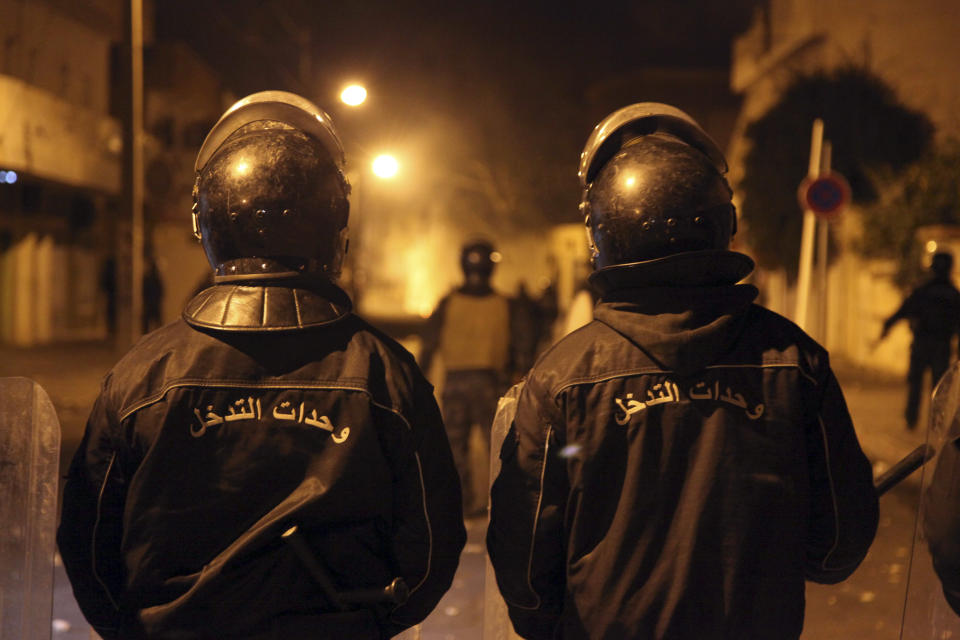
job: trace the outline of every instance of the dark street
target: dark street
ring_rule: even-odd
[[[12,524],[0,523],[0,637],[8,640],[92,640],[108,637],[336,637],[414,640],[518,640],[505,611],[525,637],[774,638],[809,640],[960,640],[960,441],[876,500],[874,480],[911,453],[929,456],[928,423],[942,445],[960,404],[960,1],[622,0],[581,3],[232,0],[0,0],[0,376],[9,408],[0,413],[0,499]],[[45,621],[49,574],[34,565],[52,520],[62,525],[54,560],[51,638]],[[49,395],[60,423],[59,483],[37,481],[55,462],[49,405],[35,387],[13,377],[31,379]],[[953,377],[931,410],[931,385]],[[491,444],[489,430],[511,435]]]

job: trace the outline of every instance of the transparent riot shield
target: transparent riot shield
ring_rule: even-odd
[[[507,607],[498,589],[493,569],[488,556],[486,556],[486,568],[484,598],[484,621],[483,636],[484,640],[522,640],[514,631],[508,616]],[[491,429],[490,464],[489,480],[492,485],[500,470],[500,455],[501,446],[512,423],[523,382],[515,385],[500,399]]]
[[[0,378],[0,639],[49,640],[51,635],[54,541],[57,512],[60,427],[53,405],[44,389],[26,377]]]
[[[935,450],[934,458],[923,467],[921,481],[921,495],[909,571],[906,599],[900,638],[904,640],[960,640],[960,617],[951,608],[944,597],[940,581],[934,570],[929,546],[924,529],[925,517],[928,513],[930,489],[932,484],[944,481],[943,473],[957,451],[945,450],[945,446],[953,447],[952,441],[960,435],[960,364],[954,364],[937,384],[932,396],[927,437],[927,444]],[[960,503],[955,507],[960,511]]]

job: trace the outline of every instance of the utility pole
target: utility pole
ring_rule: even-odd
[[[806,328],[814,245],[816,218],[813,210],[808,207],[804,210],[800,259],[798,274],[796,311],[794,320],[799,327]],[[813,121],[808,169],[808,179],[815,180],[820,174],[822,144],[823,140],[823,121],[818,118]]]
[[[825,220],[819,220],[817,231],[817,267],[818,295],[820,302],[818,309],[819,320],[818,325],[819,339],[822,344],[826,345],[827,341],[828,310],[828,263],[829,223]],[[823,143],[820,170],[821,175],[831,175],[832,146],[829,140]]]
[[[129,18],[127,25],[130,44],[129,56],[130,66],[130,108],[125,139],[126,157],[130,165],[125,167],[127,203],[130,213],[131,230],[130,245],[131,249],[130,260],[130,343],[136,342],[142,334],[144,233],[143,195],[144,191],[143,96],[143,0],[130,0],[128,8]]]

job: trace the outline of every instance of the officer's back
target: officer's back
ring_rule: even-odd
[[[667,105],[642,103],[617,111],[597,126],[581,157],[582,200],[595,268],[590,281],[601,294],[592,322],[564,338],[539,359],[527,378],[500,456],[503,466],[493,486],[488,550],[515,629],[525,638],[710,639],[796,640],[803,625],[804,579],[834,583],[850,575],[866,553],[877,527],[877,504],[869,463],[861,450],[826,352],[791,322],[753,303],[757,289],[739,282],[754,268],[748,256],[728,250],[737,225],[721,152],[689,116]]]
[[[79,606],[103,638],[384,638],[416,623],[428,614],[451,583],[465,538],[458,478],[432,389],[407,351],[352,313],[350,299],[335,283],[346,248],[349,193],[339,141],[327,115],[301,97],[281,92],[260,92],[233,105],[213,128],[198,155],[193,226],[215,271],[214,285],[198,293],[186,306],[182,318],[144,337],[106,376],[66,483],[58,542]],[[398,577],[409,587],[409,599],[360,602],[345,595],[355,590],[382,590]]]

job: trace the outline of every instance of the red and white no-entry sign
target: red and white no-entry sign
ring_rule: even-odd
[[[849,184],[841,174],[834,172],[827,172],[815,178],[808,176],[801,183],[798,190],[798,197],[801,207],[811,211],[819,217],[826,220],[835,219],[850,203],[852,194]]]

